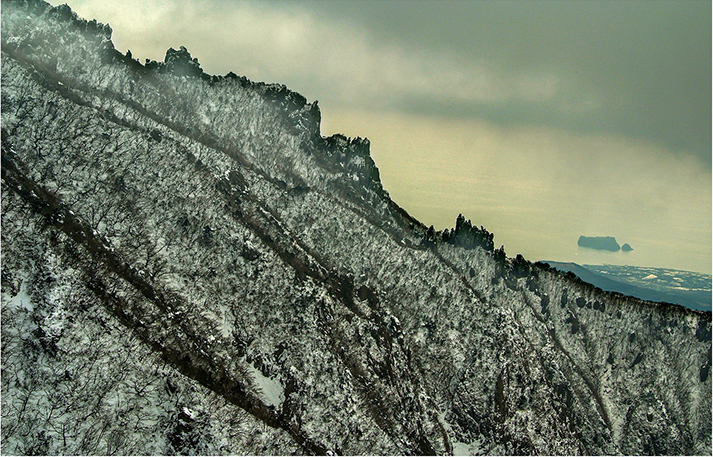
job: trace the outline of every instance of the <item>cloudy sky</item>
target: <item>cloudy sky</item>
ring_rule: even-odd
[[[621,263],[711,272],[711,5],[709,1],[356,1],[251,2],[222,0],[67,0],[79,15],[112,25],[115,47],[140,59],[162,60],[168,47],[186,46],[208,74],[224,74],[231,71],[257,81],[280,82],[320,104],[323,118],[322,133],[368,137],[385,186],[394,200],[420,220],[439,229],[453,226],[458,212],[492,232],[511,257],[520,252],[532,261],[544,259],[585,263]],[[613,236],[635,248],[632,253],[602,254],[576,248],[579,235]]]

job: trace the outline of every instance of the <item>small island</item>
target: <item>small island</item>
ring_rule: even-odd
[[[591,249],[615,252],[621,250],[621,246],[617,242],[615,238],[607,236],[605,237],[594,237],[580,236],[578,242],[579,246]]]
[[[626,243],[622,245],[621,250],[624,252],[628,252],[633,250],[633,248],[627,243]]]

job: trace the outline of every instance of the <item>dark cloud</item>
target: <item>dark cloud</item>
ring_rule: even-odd
[[[553,97],[542,100],[516,100],[451,104],[449,100],[401,100],[396,101],[415,110],[428,110],[437,103],[442,113],[485,116],[496,122],[514,123],[529,122],[588,131],[600,131],[662,142],[669,148],[694,154],[709,166],[711,154],[711,4],[707,1],[488,1],[310,2],[308,8],[324,21],[355,22],[370,31],[370,40],[383,45],[388,43],[431,50],[486,64],[498,74],[505,76],[545,73],[555,75],[561,83]]]
[[[126,11],[143,11],[131,24],[136,29],[145,21],[152,23],[130,38],[143,44],[144,48],[186,45],[199,57],[207,71],[244,73],[251,78],[284,83],[311,98],[319,98],[326,106],[372,105],[379,109],[406,109],[414,112],[467,118],[482,117],[502,125],[530,124],[572,130],[582,133],[607,133],[660,143],[673,151],[696,156],[708,170],[711,158],[711,5],[709,1],[349,1],[280,1],[252,3],[232,0],[141,2],[127,0],[122,8]],[[121,13],[106,2],[75,0],[89,7],[105,2],[107,10]],[[182,41],[166,40],[174,30]],[[161,58],[164,50],[155,50],[151,58]]]

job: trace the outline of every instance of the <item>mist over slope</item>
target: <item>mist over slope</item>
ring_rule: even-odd
[[[185,48],[169,49],[164,62],[139,62],[114,50],[109,26],[77,18],[68,7],[30,0],[2,2],[2,452],[26,454],[450,454],[456,451],[498,454],[711,454],[711,313],[647,302],[602,291],[544,265],[506,257],[488,232],[460,216],[453,230],[437,232],[412,218],[388,197],[364,138],[321,137],[319,107],[281,85],[255,83],[231,73],[222,77],[207,75]]]

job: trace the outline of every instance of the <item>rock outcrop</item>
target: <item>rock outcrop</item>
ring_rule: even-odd
[[[621,248],[614,237],[607,236],[601,237],[594,237],[580,236],[578,240],[578,246],[587,248],[591,249],[608,251],[615,252],[619,251]]]

